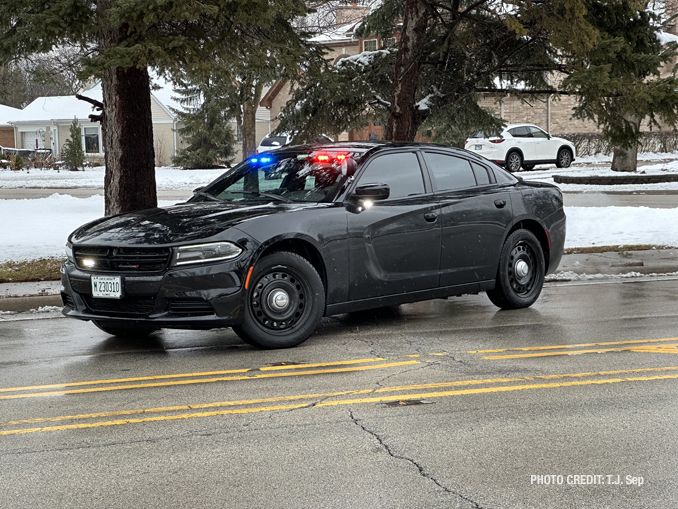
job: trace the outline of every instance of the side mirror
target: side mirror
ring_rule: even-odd
[[[387,184],[375,183],[371,183],[369,184],[365,184],[358,186],[355,190],[355,194],[359,199],[376,201],[379,200],[386,200],[390,195],[390,189]]]
[[[195,188],[195,189],[191,192],[196,193],[200,192],[204,190],[206,186],[203,186]]]

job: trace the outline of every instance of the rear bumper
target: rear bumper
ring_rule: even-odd
[[[226,327],[242,323],[245,300],[244,278],[246,270],[242,263],[225,263],[166,271],[160,274],[114,274],[121,276],[123,292],[121,299],[93,298],[91,290],[91,274],[83,271],[70,262],[65,262],[61,270],[61,293],[64,306],[62,313],[68,317],[87,321],[92,320],[118,324],[159,328],[206,329]]]

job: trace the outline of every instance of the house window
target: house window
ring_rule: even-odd
[[[239,125],[236,122],[235,127],[236,141],[241,142],[243,139],[243,134],[241,129]]]
[[[101,153],[100,147],[99,132],[99,127],[84,127],[83,130],[84,140],[84,144],[85,152],[89,154],[97,154]]]
[[[363,51],[376,51],[377,49],[377,41],[376,39],[373,39],[369,40],[364,40],[363,43]]]
[[[389,38],[387,38],[382,41],[382,46],[385,48],[395,48],[396,46],[396,39],[393,37]]]

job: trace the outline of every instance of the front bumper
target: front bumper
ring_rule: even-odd
[[[101,273],[94,274],[80,270],[73,263],[65,262],[61,268],[62,298],[64,305],[63,314],[68,317],[83,320],[103,321],[112,324],[124,324],[158,328],[205,329],[226,327],[242,323],[245,304],[244,278],[246,274],[246,266],[241,263],[228,262],[202,266],[174,268],[157,274]],[[92,298],[91,275],[109,275],[122,276],[122,299]]]

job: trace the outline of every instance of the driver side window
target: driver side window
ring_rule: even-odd
[[[387,184],[390,189],[389,199],[394,199],[423,194],[425,190],[421,168],[416,154],[412,152],[381,155],[371,161],[359,179],[358,185],[373,183]]]

